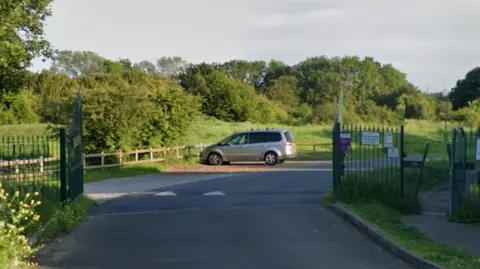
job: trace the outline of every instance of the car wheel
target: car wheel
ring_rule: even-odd
[[[276,153],[274,152],[267,152],[264,157],[264,160],[267,165],[276,165],[278,162],[278,157]]]
[[[221,165],[222,163],[222,156],[220,154],[213,152],[208,155],[208,157],[207,161],[209,165]]]

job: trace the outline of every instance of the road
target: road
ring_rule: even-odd
[[[280,269],[284,268],[301,269],[315,268],[338,269],[352,268],[361,269],[405,269],[409,267],[367,239],[354,228],[322,206],[322,199],[331,185],[331,171],[324,169],[327,164],[304,164],[296,170],[292,165],[283,166],[289,169],[272,169],[266,172],[241,174],[228,177],[201,181],[157,189],[137,195],[130,195],[104,202],[78,229],[59,243],[47,248],[46,254],[38,258],[42,269],[97,269],[133,269],[140,268],[187,269],[219,268],[238,269]]]

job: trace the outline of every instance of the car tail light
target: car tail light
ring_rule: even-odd
[[[285,142],[285,146],[295,146],[296,145],[295,142]]]

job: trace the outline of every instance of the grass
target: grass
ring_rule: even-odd
[[[369,172],[351,172],[357,174],[348,174],[343,178],[341,191],[331,192],[327,199],[327,205],[341,200],[345,207],[358,215],[396,243],[420,256],[451,269],[467,269],[480,268],[480,258],[471,254],[466,250],[446,245],[438,244],[416,229],[407,225],[402,222],[402,217],[407,214],[419,214],[422,208],[418,198],[414,196],[419,183],[419,194],[423,193],[435,187],[449,179],[449,163],[447,159],[428,160],[425,168],[423,180],[419,181],[420,168],[404,168],[404,179],[405,199],[399,199],[399,167],[394,167],[379,169]]]
[[[67,204],[58,208],[48,220],[46,218],[44,226],[42,226],[43,230],[39,236],[39,243],[53,238],[61,234],[65,233],[69,233],[79,225],[87,216],[91,208],[95,207],[97,203],[93,201],[84,196],[73,203]]]
[[[335,193],[335,197],[339,200],[350,203],[378,201],[405,214],[415,214],[421,212],[421,206],[418,197],[415,196],[416,189],[418,184],[420,194],[449,179],[449,172],[448,161],[444,159],[432,160],[427,161],[422,179],[420,182],[420,169],[416,168],[405,168],[404,173],[404,187],[406,199],[399,198],[400,188],[400,170],[398,166],[394,166],[386,167],[372,171],[357,171],[347,172],[341,183],[341,189]]]
[[[288,126],[277,124],[257,124],[245,122],[229,123],[210,118],[203,117],[193,122],[185,136],[178,144],[181,145],[217,142],[235,132],[246,131],[259,128],[285,128],[290,130],[294,136],[297,144],[312,143],[331,144],[333,124],[319,125]],[[451,135],[451,123],[445,128],[445,123],[441,123],[413,120],[407,120],[405,127],[405,148],[408,155],[422,155],[426,141],[431,141],[430,154],[446,154],[446,141]],[[162,172],[166,165],[146,165],[142,164],[123,168],[117,168],[99,171],[88,170],[86,174],[86,181],[91,182],[111,178],[127,177],[132,176]],[[49,133],[47,125],[34,124],[28,125],[0,126],[0,135],[13,135],[17,136],[30,135],[41,135]],[[316,147],[315,152],[312,146],[297,146],[298,155],[297,160],[332,160],[332,146]],[[377,147],[368,149],[364,147],[356,151],[360,142],[359,137],[353,141],[353,150],[349,156],[349,160],[385,158],[382,147]],[[58,143],[48,146],[50,154],[47,152],[34,155],[57,156],[59,150]],[[3,153],[7,157],[13,157],[10,150],[0,148],[0,160]]]
[[[85,184],[86,183],[101,181],[108,179],[112,179],[129,177],[145,175],[158,173],[165,172],[170,166],[178,164],[184,164],[197,165],[198,163],[193,160],[189,161],[185,160],[186,161],[169,161],[165,163],[148,163],[132,165],[121,167],[102,170],[93,170],[87,171],[84,177]]]
[[[277,124],[264,124],[244,122],[240,122],[230,123],[211,118],[201,117],[191,124],[184,137],[179,141],[178,145],[197,144],[204,143],[204,144],[217,142],[230,135],[235,132],[246,131],[251,129],[266,128],[284,128],[290,130],[298,144],[307,143],[322,143],[331,144],[333,124],[315,125],[289,126]],[[447,124],[440,122],[432,122],[416,120],[407,120],[405,126],[405,146],[406,152],[410,155],[418,155],[423,153],[425,142],[431,141],[430,153],[435,154],[445,154],[446,150],[446,141],[451,137],[454,124]],[[0,136],[34,136],[51,134],[46,124],[26,124],[24,125],[6,125],[0,126]],[[297,150],[301,153],[298,160],[330,160],[331,156],[331,146],[325,147],[320,147],[314,152],[312,146],[306,147],[299,146]],[[358,145],[359,139],[354,139],[354,147]],[[367,125],[361,125],[363,128]]]
[[[346,204],[345,207],[358,215],[392,240],[402,246],[418,255],[445,267],[451,269],[475,269],[480,268],[480,257],[472,255],[466,250],[440,244],[436,243],[425,235],[417,230],[404,224],[401,219],[403,215],[397,211],[391,209],[380,203],[371,203]]]
[[[229,123],[210,118],[200,118],[191,125],[187,132],[187,135],[182,139],[181,144],[188,144],[211,143],[219,141],[235,132],[246,131],[259,128],[282,128],[289,129],[292,133],[297,143],[324,143],[331,144],[333,124],[317,125],[288,126],[276,124],[233,123]],[[418,120],[407,120],[405,126],[405,151],[410,155],[422,155],[427,141],[431,142],[430,149],[430,154],[446,154],[446,142],[451,140],[452,133],[452,129],[455,125],[450,123],[422,121]],[[332,147],[330,146],[326,148],[317,147],[317,152],[313,152],[313,147],[298,147],[298,151],[302,153],[299,159],[310,160],[330,160]],[[361,139],[359,137],[353,139],[353,147],[358,146]],[[367,154],[362,158],[373,158],[373,153],[371,157]],[[366,125],[360,125],[356,127],[366,127]],[[203,127],[208,125],[208,129]],[[382,150],[379,147],[377,151]]]
[[[6,137],[10,136],[11,137],[16,136],[14,137],[23,136],[45,136],[52,135],[52,134],[48,127],[48,124],[17,124],[13,125],[0,125],[0,137]]]
[[[85,183],[95,182],[115,178],[120,178],[144,175],[158,173],[165,171],[163,165],[156,163],[150,163],[146,164],[142,164],[127,166],[120,168],[113,168],[102,170],[93,170],[87,171],[84,177]]]

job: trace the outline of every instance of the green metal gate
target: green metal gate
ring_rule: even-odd
[[[478,168],[478,161],[479,157],[477,153],[479,145],[477,141],[480,137],[480,132],[475,132],[472,130],[466,133],[462,127],[453,130],[453,134],[452,143],[449,149],[451,172],[451,180],[452,188],[450,201],[449,216],[456,211],[456,210],[468,196],[470,192],[469,185],[480,182],[472,182],[467,179],[470,172],[474,170],[477,165]]]
[[[81,91],[79,91],[74,104],[74,111],[73,120],[69,130],[61,129],[60,135],[61,141],[61,154],[62,158],[61,165],[61,201],[75,200],[83,195],[84,189],[84,167],[83,156],[84,150],[83,127],[83,113]]]

